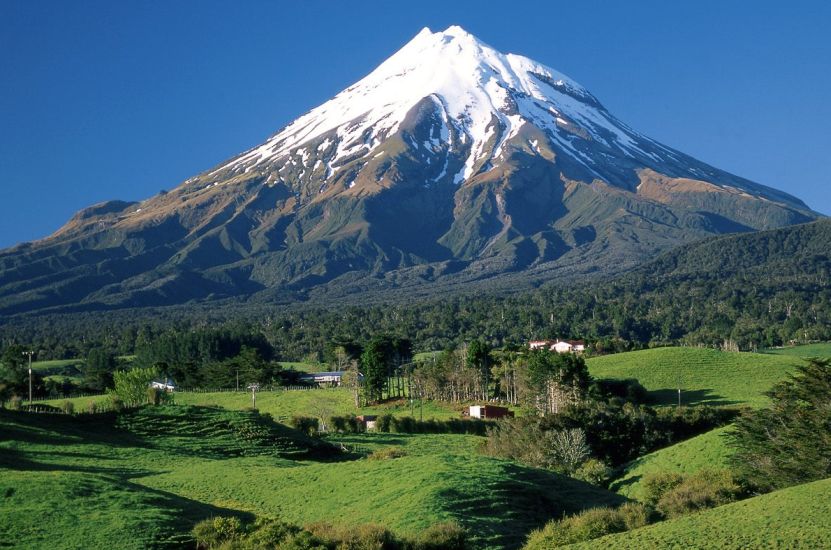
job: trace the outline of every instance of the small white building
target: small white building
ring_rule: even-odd
[[[545,349],[559,353],[581,353],[585,351],[586,347],[584,340],[558,340],[554,341],[547,340],[533,341],[528,342],[530,350]]]
[[[342,382],[342,379],[346,371],[329,371],[327,372],[309,373],[301,376],[301,380],[307,383],[313,383],[324,386],[340,386]],[[358,381],[363,382],[363,375],[358,372]]]
[[[167,379],[163,381],[157,381],[155,380],[150,382],[150,387],[164,391],[168,393],[171,393],[175,391],[175,385],[171,379]]]
[[[550,348],[558,353],[580,353],[585,351],[585,342],[582,340],[575,340],[561,341],[559,340]]]

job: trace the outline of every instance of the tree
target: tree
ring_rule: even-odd
[[[368,402],[377,402],[382,399],[383,393],[387,378],[387,354],[385,353],[386,343],[381,339],[375,338],[367,344],[361,356],[361,366],[363,371],[365,391]]]
[[[586,364],[582,357],[572,354],[560,354],[544,350],[534,350],[529,353],[527,363],[527,377],[525,385],[525,399],[527,403],[535,407],[542,415],[559,413],[567,405],[578,403],[584,396],[591,380]]]
[[[0,403],[4,402],[10,397],[15,394],[22,394],[26,392],[28,383],[26,359],[23,354],[28,349],[23,346],[14,344],[5,348],[0,359]]]
[[[831,367],[828,360],[811,359],[806,365],[800,365],[789,379],[778,384],[766,394],[772,399],[770,407],[746,413],[736,423],[736,428],[731,435],[732,442],[737,451],[732,461],[734,466],[743,477],[758,490],[767,491],[826,478],[831,476]]]
[[[468,345],[467,354],[467,366],[477,371],[481,388],[481,398],[486,401],[489,397],[491,355],[491,347],[480,340],[474,340]]]
[[[114,388],[110,390],[111,397],[120,400],[125,406],[130,407],[139,406],[148,402],[148,391],[150,384],[157,375],[157,371],[152,368],[136,368],[126,371],[116,371],[113,376]]]
[[[101,391],[113,386],[113,372],[116,366],[116,360],[112,353],[102,347],[91,348],[87,357],[86,365],[83,372],[84,376],[84,385],[91,389]]]

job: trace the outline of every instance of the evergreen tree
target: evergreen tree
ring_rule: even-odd
[[[797,372],[787,380],[778,384],[767,394],[772,402],[770,407],[745,414],[736,424],[736,428],[732,435],[732,440],[737,452],[733,458],[733,464],[746,480],[757,489],[767,491],[826,478],[831,476],[831,367],[828,360],[813,359],[797,368]]]

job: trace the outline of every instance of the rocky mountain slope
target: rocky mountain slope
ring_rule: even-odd
[[[279,131],[266,142],[163,193],[139,203],[111,201],[82,210],[54,235],[0,252],[0,313],[69,308],[91,309],[164,304],[261,292],[280,300],[314,288],[416,287],[449,282],[461,285],[523,272],[544,278],[627,269],[663,250],[713,234],[774,228],[812,220],[818,216],[796,198],[717,169],[643,136],[616,119],[590,92],[563,74],[525,57],[498,52],[457,26],[438,33],[425,29],[369,75]]]

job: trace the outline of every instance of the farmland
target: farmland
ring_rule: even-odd
[[[0,425],[5,436],[1,443],[0,510],[5,520],[0,528],[0,542],[26,548],[50,548],[55,540],[92,548],[107,546],[107,541],[128,539],[135,549],[180,539],[197,519],[220,514],[266,514],[302,523],[327,519],[339,522],[380,522],[401,533],[413,532],[443,519],[455,519],[470,530],[478,548],[519,547],[526,533],[549,518],[588,507],[622,502],[620,496],[566,477],[477,454],[478,436],[382,434],[344,436],[338,441],[358,452],[340,459],[315,459],[320,444],[254,413],[195,407],[166,406],[125,413],[73,416],[0,412]],[[360,457],[376,447],[403,447],[407,456],[393,460],[369,461]],[[504,507],[506,513],[494,518],[492,507]],[[55,520],[32,522],[33,516]]]
[[[756,407],[765,405],[769,400],[762,394],[785,377],[798,364],[802,362],[799,357],[750,353],[726,352],[702,348],[676,348],[651,349],[592,358],[587,361],[591,375],[600,378],[634,378],[639,380],[656,402],[669,405],[677,403],[679,386],[682,391],[682,404],[691,405],[705,404],[712,405],[748,405]]]
[[[728,459],[731,454],[727,441],[727,434],[730,428],[725,426],[651,453],[637,459],[627,466],[624,473],[612,483],[611,489],[628,498],[639,500],[643,497],[643,489],[641,483],[644,477],[650,473],[667,472],[675,472],[688,474],[707,468],[727,468]]]
[[[831,514],[831,479],[819,481],[792,487],[680,518],[669,520],[629,532],[608,536],[581,544],[572,545],[568,548],[600,549],[687,548],[713,549],[734,548],[795,548],[814,549],[831,547],[831,523],[827,522]]]

